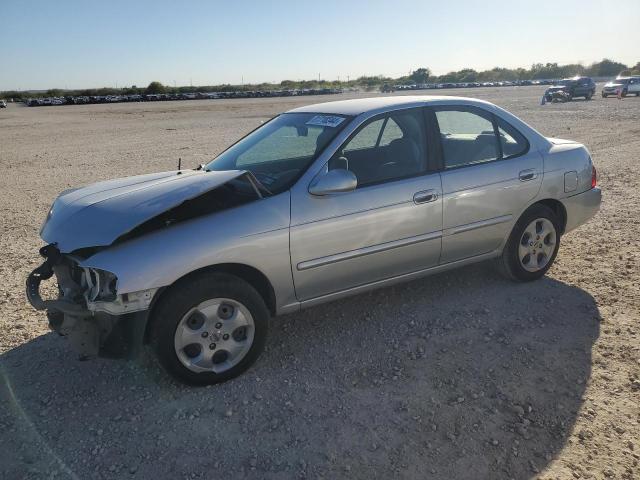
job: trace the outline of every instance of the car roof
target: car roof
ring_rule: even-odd
[[[403,96],[385,96],[343,100],[314,104],[296,108],[288,111],[285,113],[316,113],[355,116],[366,112],[392,110],[396,107],[406,108],[437,104],[480,105],[485,106],[492,106],[491,103],[476,99],[463,97],[453,96],[401,95]]]

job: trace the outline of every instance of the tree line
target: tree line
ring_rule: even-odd
[[[72,96],[93,96],[176,93],[215,92],[321,89],[328,88],[356,88],[368,90],[376,89],[384,84],[403,85],[435,83],[460,83],[552,79],[557,79],[579,75],[595,77],[609,77],[635,75],[640,75],[640,61],[632,67],[609,59],[604,59],[586,66],[581,64],[560,65],[556,63],[535,63],[529,69],[517,68],[513,69],[497,67],[489,70],[479,71],[470,68],[466,68],[441,75],[433,75],[430,69],[426,67],[417,68],[407,75],[396,78],[381,75],[361,77],[347,81],[307,80],[300,81],[286,80],[276,84],[268,83],[238,85],[226,84],[203,86],[191,86],[171,87],[155,81],[144,87],[107,88],[66,90],[58,89],[50,89],[45,92],[13,91],[0,92],[0,98],[13,98],[17,100],[28,98]]]

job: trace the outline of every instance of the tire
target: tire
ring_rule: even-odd
[[[248,369],[257,359],[263,350],[266,341],[270,314],[262,297],[250,284],[235,276],[222,273],[203,273],[177,284],[164,293],[153,312],[151,342],[159,361],[170,374],[180,381],[192,385],[207,385],[219,383],[236,377]]]
[[[628,92],[625,88],[622,92],[621,96],[624,97],[626,97]]]
[[[560,243],[560,224],[554,212],[549,208],[540,204],[535,204],[524,212],[515,224],[501,255],[497,260],[499,269],[504,276],[512,280],[521,282],[537,280],[546,274],[556,258]],[[545,227],[538,239],[532,239],[527,231],[531,231],[531,227],[535,223],[535,231],[539,231],[537,227]],[[524,255],[525,251],[529,251],[529,259]],[[538,248],[535,244],[537,240],[542,247]],[[531,261],[528,268],[523,264]]]
[[[590,99],[591,101],[592,95],[591,93],[590,93],[586,95],[585,96],[585,100],[589,101]]]
[[[602,95],[603,98],[607,98],[609,96],[603,92]]]

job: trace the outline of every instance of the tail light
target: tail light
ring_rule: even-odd
[[[595,188],[597,185],[597,172],[595,166],[592,165],[591,184],[591,188]]]

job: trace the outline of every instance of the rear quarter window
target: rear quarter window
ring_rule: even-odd
[[[529,143],[524,135],[519,132],[516,128],[500,118],[496,116],[496,119],[502,151],[502,158],[510,158],[522,155],[528,152],[529,148]]]

